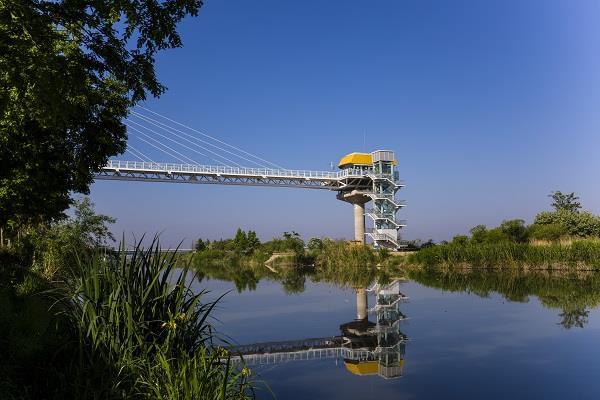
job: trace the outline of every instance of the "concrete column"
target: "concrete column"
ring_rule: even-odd
[[[354,203],[354,221],[355,241],[359,242],[365,244],[365,215],[364,217],[365,209],[365,203]]]
[[[367,318],[367,310],[368,302],[366,289],[362,288],[363,289],[357,289],[356,292],[357,314],[356,320],[363,320]]]

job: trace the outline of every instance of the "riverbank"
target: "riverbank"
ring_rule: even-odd
[[[432,246],[422,249],[407,258],[407,266],[412,267],[418,266],[422,267],[449,266],[468,268],[509,268],[536,269],[571,270],[600,270],[600,241],[596,239],[578,239],[566,241],[554,242],[514,243],[510,242],[488,243],[474,243],[470,242],[460,243],[454,242]]]

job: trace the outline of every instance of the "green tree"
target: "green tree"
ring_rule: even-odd
[[[560,191],[555,191],[547,196],[553,199],[552,206],[556,211],[560,211],[577,212],[581,209],[581,205],[579,201],[579,197],[575,196],[574,192],[568,194],[564,194]]]
[[[501,231],[505,234],[508,239],[516,243],[522,243],[527,241],[528,237],[528,233],[527,229],[525,225],[525,221],[520,219],[515,219],[513,220],[504,220],[499,227]]]
[[[41,225],[28,238],[33,244],[35,256],[34,269],[40,271],[43,276],[50,280],[61,274],[68,268],[76,264],[76,258],[87,251],[91,251],[96,247],[109,245],[114,239],[109,229],[109,225],[115,222],[115,218],[95,213],[94,205],[89,198],[75,199],[73,216],[64,220],[48,225]]]
[[[248,240],[246,232],[244,231],[240,228],[238,228],[236,232],[236,234],[233,240],[233,245],[236,252],[241,253],[245,253],[247,249],[248,245]]]
[[[543,225],[533,224],[528,227],[529,235],[530,239],[553,241],[557,241],[568,233],[566,228],[562,225],[558,224],[551,224]]]
[[[466,245],[468,242],[468,237],[464,235],[455,235],[452,240],[452,244],[461,245]]]
[[[307,246],[308,250],[312,252],[319,252],[323,250],[324,248],[324,243],[322,239],[315,237],[309,239]]]
[[[587,211],[577,212],[577,213],[565,210],[551,212],[547,211],[537,214],[534,221],[534,224],[539,225],[559,225],[563,227],[569,235],[581,237],[600,237],[600,217],[593,214]]]
[[[200,252],[205,250],[208,248],[207,243],[205,243],[200,237],[196,242],[194,248],[195,246],[195,250]]]
[[[100,169],[110,156],[123,152],[126,146],[126,129],[122,121],[129,109],[150,94],[157,97],[166,90],[157,79],[154,68],[155,55],[160,50],[182,46],[176,26],[187,14],[196,15],[203,0],[136,1],[132,0],[11,0],[0,2],[0,228],[10,223],[22,225],[57,219],[71,203],[70,192],[88,193],[94,170]]]
[[[499,243],[509,241],[509,239],[507,235],[503,232],[501,228],[498,228],[500,227],[488,230],[485,236],[485,243]]]
[[[257,236],[256,232],[251,230],[247,232],[247,248],[249,253],[253,252],[259,248],[261,243]]]
[[[487,232],[487,229],[485,225],[477,225],[470,230],[471,236],[471,240],[475,243],[483,243],[485,240]]]

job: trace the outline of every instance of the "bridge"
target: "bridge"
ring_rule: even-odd
[[[397,211],[406,205],[404,201],[396,199],[396,192],[405,185],[400,181],[394,151],[378,150],[368,153],[351,153],[341,158],[338,171],[324,171],[287,169],[207,134],[145,108],[141,107],[139,111],[133,111],[126,123],[129,135],[127,153],[140,161],[112,159],[100,170],[95,173],[95,180],[106,180],[200,184],[280,187],[328,190],[336,193],[336,198],[354,205],[354,240],[363,244],[369,237],[376,247],[398,249],[402,247],[399,230],[406,226],[404,221],[395,219]],[[174,159],[180,162],[156,162],[132,145],[135,139],[159,151],[159,155]],[[200,155],[222,165],[199,164],[192,155]],[[372,228],[366,229],[365,215],[374,223]],[[244,167],[240,163],[255,164],[259,167]],[[372,208],[365,210],[365,204],[372,201]]]

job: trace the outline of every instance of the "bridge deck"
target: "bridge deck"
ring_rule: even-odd
[[[114,180],[147,181],[212,184],[247,185],[260,186],[280,186],[335,190],[339,190],[346,185],[347,179],[361,179],[368,178],[367,174],[362,174],[352,170],[332,171],[320,171],[256,168],[166,163],[109,160],[106,166],[95,174],[95,178],[101,180]]]

